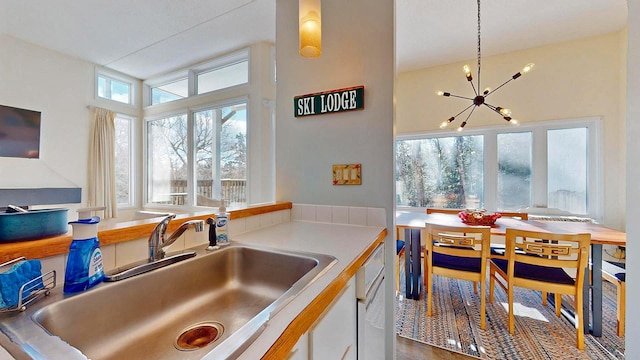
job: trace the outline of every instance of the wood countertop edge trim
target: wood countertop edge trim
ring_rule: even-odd
[[[383,243],[388,231],[384,228],[373,243],[356,259],[352,262],[315,298],[311,302],[287,327],[262,358],[264,360],[277,360],[286,358],[297,342],[300,337],[309,330],[326,309],[340,293],[348,282],[356,273],[373,252],[378,245]]]
[[[42,239],[26,241],[0,243],[0,263],[14,259],[21,256],[31,259],[43,258],[67,253],[72,239],[71,231],[62,235]],[[115,224],[111,227],[99,229],[98,236],[101,246],[109,245],[148,237],[158,222],[151,220],[140,220]],[[272,204],[258,205],[236,210],[230,210],[230,220],[238,219],[278,211],[292,209],[292,202],[279,202]],[[192,220],[205,220],[209,217],[215,216],[213,212],[209,213],[205,211],[191,214],[178,214],[175,220],[169,224],[168,231],[173,231],[178,228],[183,221]]]

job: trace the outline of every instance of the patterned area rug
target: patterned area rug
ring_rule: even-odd
[[[420,300],[413,300],[398,296],[396,300],[396,327],[399,335],[408,338],[483,359],[624,359],[624,338],[617,337],[616,328],[615,287],[607,282],[603,282],[603,336],[599,338],[585,334],[585,351],[576,349],[576,337],[574,328],[565,317],[556,317],[554,308],[550,305],[543,307],[540,292],[516,288],[515,295],[515,334],[511,335],[508,331],[507,295],[501,288],[495,289],[495,303],[486,305],[487,317],[486,330],[480,330],[480,294],[474,294],[471,282],[436,276],[434,286],[434,314],[431,318],[427,316],[426,292],[422,289]]]

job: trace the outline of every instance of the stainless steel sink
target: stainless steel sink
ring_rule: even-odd
[[[234,243],[211,253],[200,251],[196,257],[117,282],[104,284],[87,292],[67,298],[41,308],[33,314],[32,320],[46,330],[50,338],[58,337],[91,359],[131,359],[138,358],[161,359],[218,359],[233,358],[240,354],[259,334],[270,317],[337,261],[332,256],[277,250]],[[33,336],[32,343],[18,344],[36,353],[48,347],[39,340],[43,336]],[[42,353],[43,357],[56,358],[60,353]],[[11,331],[29,331],[22,326]],[[16,338],[29,338],[25,335],[16,334]]]

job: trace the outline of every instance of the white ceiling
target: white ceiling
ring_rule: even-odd
[[[275,42],[275,0],[55,0],[0,0],[0,33],[8,34],[26,41],[104,66],[144,80],[260,41]],[[627,11],[626,0],[484,0],[481,7],[482,21],[482,55],[484,56],[602,34],[622,29],[626,25]],[[397,34],[396,41],[398,70],[404,71],[475,58],[477,49],[477,6],[474,0],[397,0]]]

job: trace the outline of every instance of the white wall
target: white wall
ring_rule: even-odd
[[[482,58],[481,87],[495,87],[508,79],[530,61],[536,64],[534,71],[506,85],[488,98],[490,104],[512,109],[514,117],[522,123],[537,121],[593,117],[602,118],[603,160],[603,184],[598,184],[604,190],[602,214],[603,224],[623,231],[625,223],[625,176],[625,140],[624,79],[625,73],[624,62],[626,30],[618,32],[600,36]],[[456,114],[470,104],[467,100],[435,96],[436,91],[441,90],[464,96],[473,96],[473,91],[462,73],[462,65],[469,64],[475,77],[476,58],[467,61],[399,74],[397,88],[397,133],[402,134],[437,130],[441,122]],[[484,106],[474,112],[465,129],[490,125],[508,125],[502,118]],[[453,125],[457,126],[465,117],[459,116]]]
[[[41,138],[40,159],[35,160],[6,158],[0,158],[0,171],[3,177],[9,177],[8,168],[20,168],[23,172],[10,174],[12,180],[28,185],[33,185],[38,182],[56,185],[72,184],[83,188],[82,198],[85,202],[87,179],[87,157],[90,122],[90,112],[86,107],[92,98],[94,69],[92,64],[63,55],[16,39],[8,35],[0,35],[0,103],[4,105],[41,111]]]
[[[322,55],[316,59],[304,59],[298,55],[298,0],[277,0],[276,23],[277,82],[276,129],[276,199],[306,204],[386,208],[388,233],[393,234],[394,185],[393,130],[394,43],[394,0],[322,0]],[[293,113],[293,96],[355,86],[365,86],[365,110],[294,118]],[[332,186],[332,164],[362,163],[362,185]],[[393,306],[386,308],[386,358],[393,359]],[[395,246],[391,237],[386,238],[387,264],[394,264]],[[388,304],[393,304],[393,287],[389,285],[386,299]],[[394,266],[387,266],[386,279],[394,279]]]
[[[640,278],[640,245],[637,240],[640,239],[640,223],[636,219],[640,219],[640,193],[637,188],[640,183],[640,161],[637,160],[640,153],[640,143],[637,139],[640,135],[640,102],[636,99],[640,99],[640,68],[638,64],[640,60],[640,0],[628,0],[628,37],[627,70],[627,118],[626,151],[628,160],[626,164],[627,172],[627,182],[626,191],[627,205],[626,209],[628,220],[626,228],[628,242],[627,251],[627,273],[629,281],[627,291],[627,308],[625,345],[626,349],[625,356],[629,359],[635,359],[640,358],[640,342],[637,341],[636,334],[640,333],[640,308],[635,305],[640,297],[640,287],[635,279]]]

